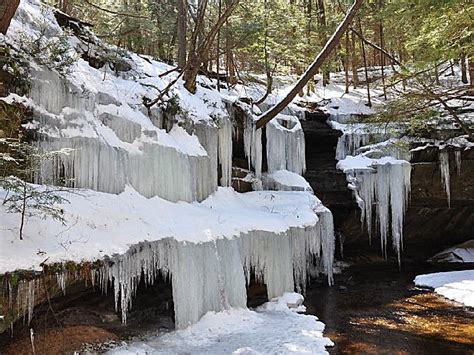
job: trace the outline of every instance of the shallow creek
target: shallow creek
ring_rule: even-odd
[[[336,344],[327,350],[333,354],[358,353],[408,353],[412,354],[425,353],[441,354],[462,353],[474,353],[474,309],[461,306],[427,290],[422,290],[414,287],[413,280],[417,274],[464,269],[469,267],[461,265],[431,265],[424,263],[404,263],[400,272],[396,263],[370,262],[351,266],[335,277],[335,286],[329,288],[324,280],[316,281],[307,289],[305,297],[307,313],[317,315],[326,325],[325,335]],[[158,332],[167,332],[173,330],[171,295],[171,286],[165,282],[152,287],[139,290],[129,324],[125,327],[113,310],[113,296],[89,290],[53,300],[51,306],[40,306],[36,312],[34,328],[38,331],[35,337],[36,354],[71,354],[82,348],[89,353],[99,353],[105,351],[115,344],[120,344],[122,339],[145,339]],[[32,354],[29,329],[17,330],[13,339],[5,334],[0,338],[0,354]],[[253,285],[249,290],[249,306],[256,306],[266,301],[266,291],[264,287]],[[105,343],[100,345],[83,346],[84,342]]]
[[[318,316],[326,325],[325,335],[332,339],[335,344],[334,348],[328,348],[329,352],[334,354],[345,353],[427,353],[437,354],[460,353],[474,353],[474,309],[454,303],[432,292],[415,288],[413,280],[417,274],[464,269],[468,267],[452,265],[404,264],[399,272],[398,265],[389,263],[371,263],[349,267],[341,274],[336,276],[335,287],[327,287],[323,285],[315,285],[307,290],[305,305],[310,313]]]

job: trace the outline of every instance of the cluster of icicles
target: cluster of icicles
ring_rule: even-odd
[[[411,166],[409,162],[398,163],[393,164],[389,163],[372,166],[372,169],[355,169],[347,173],[347,178],[349,183],[349,187],[354,191],[357,202],[361,210],[361,222],[365,223],[370,240],[372,237],[373,213],[375,207],[375,220],[376,224],[379,228],[382,252],[385,257],[387,256],[387,243],[389,234],[391,233],[392,239],[392,245],[398,257],[400,263],[400,255],[403,245],[403,226],[404,216],[408,203],[410,188]]]
[[[327,275],[329,284],[333,282],[334,231],[332,213],[326,208],[318,205],[316,212],[319,220],[315,225],[303,227],[292,227],[282,233],[255,230],[243,233],[233,238],[224,238],[202,243],[185,243],[169,238],[151,242],[145,242],[132,246],[125,254],[112,257],[104,262],[104,266],[91,271],[93,285],[100,286],[105,293],[111,285],[114,293],[116,310],[121,311],[123,323],[127,321],[127,313],[131,310],[133,298],[141,281],[152,286],[159,276],[170,280],[172,285],[176,328],[183,328],[198,321],[208,311],[219,311],[238,307],[245,308],[247,303],[246,287],[252,275],[260,282],[266,284],[268,299],[280,296],[286,292],[293,292],[295,288],[300,292],[304,292],[309,276],[314,277],[322,273]],[[28,281],[20,281],[16,288],[9,286],[9,307],[24,315],[24,324],[31,321],[35,304],[35,296],[44,290],[43,279]],[[57,287],[65,293],[69,279],[76,280],[83,276],[66,271],[56,274]],[[13,299],[17,304],[13,305]]]
[[[183,328],[198,321],[208,311],[220,311],[234,307],[246,307],[247,298],[246,285],[250,280],[251,272],[257,280],[266,284],[269,299],[279,296],[286,292],[293,292],[296,286],[299,291],[303,291],[307,283],[308,273],[324,273],[328,275],[328,280],[332,284],[332,268],[334,248],[334,235],[332,215],[329,209],[318,213],[319,222],[313,226],[292,228],[281,234],[264,231],[249,231],[231,239],[225,238],[198,244],[177,242],[173,239],[166,239],[153,242],[143,242],[133,247],[125,254],[114,257],[101,269],[94,272],[94,279],[105,291],[109,284],[113,284],[116,305],[116,309],[122,311],[122,320],[126,323],[128,311],[132,308],[132,300],[142,279],[148,285],[152,285],[159,275],[171,280],[175,310],[175,321],[177,328]]]
[[[391,234],[393,249],[396,253],[400,264],[403,245],[403,227],[404,217],[408,204],[411,186],[411,163],[399,160],[382,164],[376,163],[370,167],[364,168],[355,168],[346,171],[348,186],[354,193],[358,205],[361,211],[361,223],[366,226],[370,242],[372,238],[374,221],[380,236],[382,254],[387,258],[387,250],[388,238]],[[336,151],[336,158],[342,159],[350,155],[356,155],[359,148],[367,144],[370,139],[378,139],[374,136],[366,133],[349,132],[344,134],[339,138]],[[384,140],[386,135],[378,135],[379,140]]]
[[[440,148],[439,153],[439,160],[440,166],[441,180],[445,190],[447,201],[448,208],[452,207],[451,206],[451,199],[450,176],[449,153],[447,149],[446,149]],[[457,174],[460,175],[461,173],[461,151],[455,149],[454,154]]]
[[[140,125],[126,118],[105,114],[95,117],[97,107],[106,103],[107,97],[102,93],[85,97],[67,80],[50,71],[45,70],[36,72],[30,95],[35,102],[49,113],[37,112],[37,119],[41,123],[42,131],[40,146],[44,151],[59,151],[64,148],[71,149],[68,155],[62,154],[55,159],[42,161],[41,172],[35,177],[37,183],[59,184],[65,181],[68,187],[85,188],[115,194],[122,192],[126,185],[130,185],[141,194],[147,197],[159,196],[170,201],[201,201],[217,190],[219,167],[221,174],[220,185],[231,186],[232,152],[232,124],[229,118],[223,118],[213,124],[196,124],[193,128],[196,135],[207,154],[195,155],[186,154],[173,147],[161,144],[156,139],[153,131],[142,130]],[[105,133],[109,128],[116,137],[110,143],[99,134],[88,134],[87,129],[96,133],[99,126]],[[133,141],[140,137],[144,137],[140,143],[140,150],[133,148]],[[85,129],[86,133],[73,134]],[[62,136],[64,131],[70,136]]]
[[[177,242],[173,239],[165,239],[153,242],[144,242],[134,246],[125,254],[112,257],[103,268],[93,271],[93,280],[105,290],[113,284],[117,311],[121,310],[124,323],[142,277],[147,284],[153,284],[160,274],[172,281],[177,328],[182,328],[197,321],[206,312],[219,311],[233,307],[246,307],[246,287],[252,274],[259,281],[266,284],[269,299],[296,290],[303,291],[309,277],[323,272],[331,285],[334,248],[334,231],[332,213],[321,205],[316,212],[320,220],[313,226],[293,227],[282,233],[254,230],[236,236],[198,244]],[[205,123],[195,125],[194,132],[208,155],[189,156],[173,148],[153,143],[142,145],[141,152],[134,153],[87,135],[61,138],[45,135],[40,147],[48,151],[72,148],[72,154],[44,163],[37,183],[52,178],[53,184],[62,178],[71,179],[73,186],[111,193],[120,193],[128,183],[145,196],[159,196],[171,201],[191,201],[202,200],[216,190],[219,170],[221,186],[230,186],[232,177],[232,110],[229,117],[218,120],[215,126]],[[43,72],[33,85],[31,98],[50,113],[38,116],[43,127],[51,127],[57,131],[75,131],[77,119],[94,120],[91,115],[100,97],[81,98],[70,86],[68,82],[49,72]],[[297,119],[283,115],[267,127],[266,134],[269,172],[284,169],[300,174],[305,172],[305,151],[303,131]],[[245,153],[258,180],[262,175],[262,131],[255,128],[255,115],[249,110],[245,116],[243,137]],[[144,133],[132,121],[109,115],[101,121],[122,141],[131,143]],[[64,291],[67,283],[67,275],[59,274],[58,284]],[[34,295],[21,295],[30,304]],[[64,107],[73,108],[65,113]],[[63,119],[58,122],[59,114]]]
[[[301,125],[297,117],[281,114],[268,123],[265,130],[266,136],[266,153],[268,173],[270,173],[281,170],[286,170],[302,176],[306,170],[305,142],[304,133]],[[246,110],[244,120],[244,148],[248,161],[249,167],[254,167],[255,175],[259,180],[262,176],[262,156],[263,152],[262,141],[262,129],[256,129],[255,116]]]

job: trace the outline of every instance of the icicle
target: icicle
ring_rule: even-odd
[[[327,273],[328,281],[332,285],[332,271],[334,248],[334,229],[331,211],[321,206],[315,212],[319,217],[319,221],[313,226],[291,228],[287,231],[279,234],[265,231],[249,231],[231,239],[224,238],[200,244],[178,242],[172,239],[141,243],[132,247],[125,255],[115,257],[99,272],[113,283],[117,310],[121,309],[123,322],[127,321],[127,313],[132,306],[132,299],[142,278],[146,284],[153,284],[158,274],[171,275],[177,328],[183,328],[197,321],[208,311],[219,311],[233,307],[246,307],[246,284],[250,279],[250,270],[254,270],[257,280],[266,283],[269,299],[294,290],[295,286],[304,290],[307,282],[308,267],[312,266],[319,272]],[[317,264],[312,263],[316,258]]]
[[[232,178],[232,126],[232,122],[228,119],[221,119],[219,122],[218,141],[219,163],[221,167],[221,186],[231,186]]]
[[[355,155],[356,151],[361,147],[365,145],[369,144],[370,136],[368,133],[354,132],[345,132],[338,140],[336,148],[336,160],[341,160],[345,158],[349,155]]]
[[[441,179],[444,185],[446,195],[447,199],[448,208],[450,208],[451,204],[450,185],[450,175],[449,158],[449,154],[447,150],[440,150],[439,153],[439,161],[440,165]]]
[[[454,151],[455,157],[455,162],[456,166],[457,174],[459,177],[461,175],[461,171],[462,159],[461,150],[456,150]]]
[[[387,247],[389,232],[392,237],[392,246],[397,255],[399,263],[403,246],[403,226],[404,216],[408,203],[411,186],[410,182],[411,176],[411,166],[409,162],[401,162],[373,165],[371,169],[357,169],[347,172],[347,179],[350,187],[354,192],[356,199],[361,210],[361,222],[366,226],[370,240],[372,236],[373,212],[374,205],[376,205],[375,221],[379,229],[382,253],[386,258],[387,254]]]
[[[59,272],[61,273],[56,273],[56,277],[58,286],[62,291],[65,296],[66,294],[66,288],[68,276],[67,272]]]
[[[249,167],[253,166],[254,168],[256,177],[259,179],[261,178],[262,166],[262,144],[261,129],[256,130],[256,123],[254,119],[252,114],[249,113],[245,115],[244,130],[244,146],[245,154],[248,160]]]
[[[34,78],[30,95],[33,101],[45,109],[35,110],[35,117],[41,124],[39,147],[45,151],[56,151],[65,148],[74,149],[69,155],[60,155],[56,159],[43,162],[39,173],[35,178],[35,183],[61,184],[66,181],[66,186],[91,189],[114,194],[123,192],[126,185],[130,185],[141,194],[147,197],[159,196],[170,201],[201,201],[217,190],[217,129],[203,124],[201,139],[209,155],[191,155],[184,153],[174,146],[165,145],[167,136],[161,142],[156,131],[149,130],[130,119],[100,112],[101,93],[86,93],[52,71],[46,70],[39,70],[32,73]],[[142,115],[130,108],[132,114]],[[139,136],[141,141],[135,142]]]
[[[210,169],[208,178],[210,182],[216,186],[215,189],[217,189],[218,173],[218,128],[205,123],[199,123],[194,125],[196,135],[199,139],[200,143],[206,151],[210,160]]]
[[[300,123],[296,117],[283,115],[280,114],[266,126],[266,132],[267,146],[266,144],[268,172],[272,172],[280,170],[287,170],[300,175],[304,174],[306,169],[305,144],[304,133]]]

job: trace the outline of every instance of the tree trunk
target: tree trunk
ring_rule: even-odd
[[[177,29],[178,35],[178,68],[182,68],[186,65],[187,51],[187,42],[186,38],[187,26],[187,0],[178,0],[178,31]]]
[[[361,46],[363,59],[365,75],[367,94],[368,101],[367,106],[371,107],[372,105],[370,91],[370,86],[368,74],[367,61],[366,57],[365,44],[363,39],[361,37]],[[359,31],[363,37],[362,27],[360,18],[358,18],[358,23]]]
[[[470,84],[471,88],[474,88],[474,56],[472,56],[468,58],[469,70]]]
[[[184,86],[189,92],[194,93],[196,92],[196,87],[197,75],[204,60],[207,60],[211,46],[214,41],[217,34],[221,28],[228,19],[238,4],[240,0],[230,0],[223,14],[211,28],[205,37],[200,42],[197,46],[197,40],[200,33],[203,33],[204,22],[206,17],[205,15],[207,4],[207,0],[203,0],[199,3],[198,14],[196,21],[196,25],[192,36],[189,56],[184,73],[183,79],[185,80]]]
[[[0,33],[4,34],[5,35],[10,25],[12,19],[19,5],[20,1],[21,0],[3,0],[0,5]]]
[[[352,74],[353,86],[356,90],[359,85],[359,81],[358,74],[357,69],[358,71],[358,66],[357,59],[355,34],[353,32],[351,35],[351,64]]]
[[[317,1],[318,7],[318,22],[320,26],[320,30],[322,33],[323,44],[327,42],[327,26],[324,0],[319,0]],[[328,68],[326,67],[327,68],[323,68],[322,72],[323,76],[323,85],[325,86],[329,84],[330,78],[330,72]]]
[[[322,50],[311,65],[286,96],[281,101],[261,115],[258,120],[256,127],[260,128],[267,124],[272,119],[280,113],[296,96],[319,70],[321,66],[337,45],[344,34],[344,33],[362,5],[365,0],[355,0],[352,6],[347,13],[344,19],[333,34]]]
[[[384,53],[380,53],[381,77],[382,75],[383,96],[386,101],[387,99],[387,95],[385,79],[384,66],[385,68],[385,57]],[[383,24],[382,20],[380,20],[379,25],[380,45],[381,48],[384,48],[384,31]],[[380,5],[380,11],[382,10],[383,4],[383,0],[380,0],[379,7]],[[375,49],[373,51],[377,52]]]
[[[217,83],[217,88],[219,92],[220,90],[220,42],[220,28],[217,34],[216,45],[216,65]],[[218,17],[220,18],[222,14],[222,1],[218,0]]]
[[[460,59],[461,65],[461,77],[462,83],[467,84],[468,84],[467,72],[466,59],[465,55],[462,55]]]
[[[345,51],[344,60],[345,80],[345,93],[349,93],[350,84],[349,75],[349,60],[350,44],[349,31],[346,31],[345,42]]]

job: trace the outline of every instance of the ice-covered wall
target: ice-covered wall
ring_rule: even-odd
[[[300,175],[304,174],[306,168],[305,145],[304,133],[300,123],[296,117],[279,114],[276,118],[269,122],[266,127],[266,147],[268,171],[272,172],[280,170],[288,170]]]
[[[83,93],[71,83],[53,72],[46,69],[33,72],[34,79],[30,95],[31,99],[36,105],[35,118],[39,123],[41,140],[39,146],[47,152],[67,148],[74,149],[69,155],[61,155],[57,159],[44,162],[36,182],[57,184],[66,179],[66,185],[81,188],[87,188],[110,193],[121,193],[128,184],[147,197],[159,196],[172,201],[182,200],[187,201],[203,200],[217,189],[218,129],[207,122],[195,125],[195,132],[200,141],[176,126],[168,133],[154,126],[151,120],[137,109],[125,103],[110,103],[105,94]]]
[[[329,283],[332,283],[332,269],[334,249],[334,230],[331,212],[322,206],[316,211],[320,220],[315,226],[293,227],[283,233],[277,233],[257,230],[244,233],[231,239],[224,238],[202,243],[185,243],[170,239],[165,239],[155,242],[144,242],[131,248],[126,254],[115,257],[102,269],[95,273],[96,282],[106,288],[109,281],[113,283],[117,310],[121,309],[123,321],[127,320],[127,312],[132,306],[132,300],[142,276],[147,284],[152,284],[160,272],[165,277],[170,276],[172,284],[176,326],[182,328],[196,322],[207,312],[224,310],[233,307],[246,307],[246,285],[250,280],[250,275],[252,271],[258,280],[266,284],[269,300],[286,292],[305,289],[310,269],[327,274]]]

